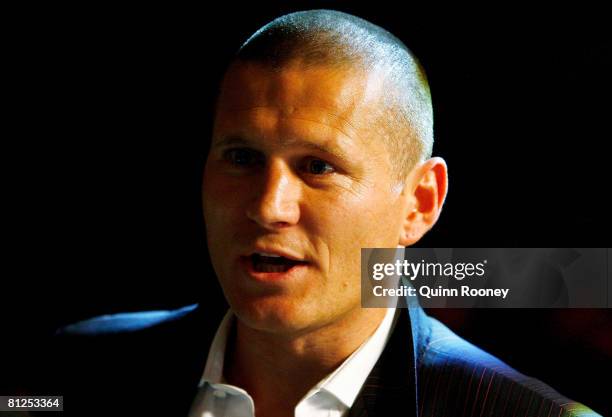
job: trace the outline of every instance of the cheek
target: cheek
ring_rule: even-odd
[[[219,223],[223,223],[233,215],[234,215],[237,209],[244,206],[245,196],[245,192],[237,181],[233,181],[229,178],[206,171],[205,176],[204,175],[202,192],[203,208],[206,224],[214,227]]]
[[[328,272],[342,285],[348,285],[353,282],[352,277],[360,275],[360,257],[362,248],[377,247],[396,247],[399,235],[399,215],[396,203],[391,205],[393,197],[376,192],[373,188],[369,193],[354,193],[338,194],[328,198],[314,197],[309,200],[316,202],[309,210],[302,213],[309,214],[302,220],[309,223],[307,227],[318,236],[328,258]]]
[[[325,229],[334,234],[334,238],[352,247],[386,247],[390,245],[395,248],[398,229],[400,223],[398,206],[394,204],[390,195],[372,190],[368,193],[346,195],[338,197],[330,207],[328,211],[330,214],[326,219]]]
[[[223,254],[227,252],[230,248],[231,243],[236,232],[235,228],[240,224],[239,217],[243,210],[244,204],[241,200],[242,194],[235,189],[228,181],[220,178],[216,178],[212,175],[206,175],[203,181],[202,200],[202,205],[206,235],[209,251],[214,264],[223,258]]]

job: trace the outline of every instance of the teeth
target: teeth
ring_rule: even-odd
[[[274,254],[262,252],[256,252],[258,255],[267,257],[280,258],[281,256]]]
[[[289,267],[282,265],[261,264],[256,267],[257,272],[285,272],[289,269],[287,268]]]

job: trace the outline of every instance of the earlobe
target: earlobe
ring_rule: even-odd
[[[421,164],[412,171],[409,177],[407,189],[411,191],[406,197],[410,199],[400,235],[399,244],[402,246],[409,246],[415,244],[427,231],[433,227],[439,217],[447,192],[447,167],[445,161],[441,158],[431,158]]]

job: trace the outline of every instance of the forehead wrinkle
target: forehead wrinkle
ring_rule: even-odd
[[[350,139],[359,139],[359,135],[356,133],[360,130],[346,118],[333,113],[329,110],[318,106],[299,106],[297,111],[295,111],[291,114],[285,114],[289,111],[278,110],[277,106],[250,106],[248,107],[228,106],[222,108],[225,110],[235,112],[247,112],[251,110],[256,110],[260,109],[264,110],[273,109],[280,113],[277,117],[280,120],[302,120],[307,122],[314,123],[333,129]],[[352,131],[350,132],[346,131],[346,129],[326,123],[323,121],[313,119],[306,117],[295,116],[293,114],[298,113],[300,108],[306,108],[321,109],[325,110],[325,115],[338,120],[348,127]]]
[[[319,106],[305,106],[301,105],[295,107],[296,110],[303,109],[320,109],[324,110],[326,115],[336,119],[347,125],[353,132],[350,134],[337,127],[314,120],[300,117],[291,117],[298,120],[303,120],[321,124],[337,129],[344,135],[351,138],[358,135],[355,134],[359,129],[347,118],[338,114],[333,113],[332,110]],[[274,109],[278,106],[255,105],[257,106],[240,107],[238,106],[225,106],[221,109],[236,112],[246,112],[250,110],[265,109]],[[286,116],[281,115],[281,118],[288,118]],[[280,110],[278,111],[282,112],[284,111]]]
[[[335,126],[324,123],[319,121],[313,120],[306,118],[291,116],[280,116],[280,119],[289,120],[300,120],[309,122],[321,125],[331,129],[335,130],[340,133],[347,138],[352,139],[357,139],[345,132],[341,129]]]

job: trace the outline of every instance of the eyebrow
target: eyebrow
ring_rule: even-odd
[[[347,162],[351,162],[346,152],[336,147],[331,147],[300,139],[291,138],[284,140],[279,146],[286,149],[287,148],[296,147],[308,149],[332,155],[342,161]],[[228,136],[213,144],[213,148],[220,148],[230,146],[246,146],[257,147],[257,143],[253,141],[240,136]]]

